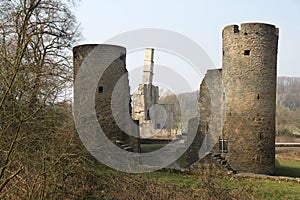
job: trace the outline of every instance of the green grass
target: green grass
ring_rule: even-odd
[[[215,187],[222,188],[227,191],[235,190],[240,191],[250,191],[253,195],[255,199],[264,199],[269,200],[278,199],[282,199],[300,200],[300,184],[295,182],[283,182],[268,180],[261,179],[241,178],[237,178],[219,177],[220,179],[215,177],[211,179],[214,183]],[[182,187],[183,186],[189,188],[197,189],[199,187],[207,186],[211,180],[200,176],[192,175],[180,174],[176,174],[168,172],[154,172],[144,175],[148,178],[155,178],[161,181],[177,185]]]
[[[254,191],[257,197],[262,197],[262,199],[284,199],[299,200],[300,196],[300,185],[299,183],[291,182],[279,182],[267,180],[256,180],[254,181],[257,185]]]
[[[240,178],[218,177],[220,178],[214,177],[211,180],[218,183],[215,184],[227,191],[234,190],[244,190],[251,191],[255,199],[265,199],[269,200],[278,199],[282,199],[300,200],[300,184],[295,182],[276,181],[267,179]],[[196,175],[182,174],[160,171],[146,174],[143,175],[148,178],[154,178],[167,183],[174,184],[179,186],[183,186],[196,189],[203,186],[203,185],[207,185],[210,180],[204,177],[204,175]],[[289,161],[287,160],[277,159],[276,162],[276,170],[275,168],[276,175],[281,176],[300,177],[300,162]]]
[[[278,176],[283,176],[296,177],[300,177],[300,162],[285,160],[281,159],[277,159],[275,165],[275,174]]]
[[[180,187],[180,190],[186,190],[191,189],[196,192],[200,188],[208,188],[213,191],[232,191],[234,194],[246,191],[246,194],[251,194],[253,199],[262,199],[271,200],[276,199],[283,200],[287,199],[296,200],[300,200],[300,184],[295,182],[278,181],[266,179],[245,178],[239,177],[231,177],[213,174],[209,175],[205,174],[197,174],[175,173],[165,170],[155,171],[150,173],[136,174],[129,174],[117,171],[104,166],[98,166],[93,169],[97,174],[108,175],[114,174],[116,177],[123,176],[128,178],[137,176],[142,178],[142,180],[149,181],[153,180],[155,184],[155,180],[166,183],[168,185],[176,185]],[[277,158],[275,168],[275,174],[279,176],[300,177],[300,162],[290,161]],[[164,144],[146,144],[142,146],[142,152],[149,152],[157,150],[163,147]]]
[[[174,184],[183,187],[195,189],[209,185],[210,181],[214,183],[214,187],[221,188],[225,191],[235,191],[233,190],[242,191],[248,191],[252,194],[254,199],[262,199],[271,200],[276,199],[281,200],[279,199],[286,200],[284,199],[299,200],[300,198],[300,184],[295,182],[289,182],[275,181],[264,179],[242,178],[238,178],[220,177],[214,176],[210,179],[202,175],[196,175],[182,174],[160,171],[156,172],[148,173],[141,175],[148,179],[154,179],[171,184]]]
[[[165,171],[154,171],[156,172],[146,173],[145,173],[141,175],[148,179],[156,179],[163,182],[170,183],[180,186],[186,186],[194,188],[198,184],[200,183],[198,177],[192,175],[181,173],[183,174],[169,172]]]
[[[295,182],[275,181],[276,180],[248,178],[236,177],[223,176],[220,174],[197,174],[175,173],[165,170],[155,171],[150,173],[136,174],[129,174],[117,171],[104,166],[95,167],[93,170],[98,174],[107,175],[114,175],[114,177],[123,177],[130,180],[134,177],[141,177],[137,180],[153,181],[154,184],[156,180],[166,183],[166,185],[178,185],[180,190],[187,190],[192,189],[192,191],[196,191],[200,188],[210,188],[214,193],[214,190],[219,191],[232,191],[233,193],[246,191],[247,194],[251,194],[253,199],[262,199],[271,200],[276,199],[283,200],[287,199],[296,200],[300,200],[300,184]],[[300,163],[296,162],[278,159],[276,162],[276,174],[283,176],[298,176],[300,172]]]

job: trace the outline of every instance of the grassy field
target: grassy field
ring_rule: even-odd
[[[183,199],[187,200],[192,199],[240,199],[244,200],[248,199],[271,200],[300,200],[300,184],[295,182],[275,181],[267,179],[258,179],[237,177],[214,171],[206,171],[199,173],[188,174],[186,173],[176,173],[164,170],[140,174],[130,174],[117,171],[107,168],[98,166],[96,170],[104,186],[102,191],[104,199]]]
[[[196,190],[199,188],[208,188],[211,192],[216,194],[224,192],[225,193],[231,193],[240,192],[242,199],[247,194],[249,198],[258,199],[265,199],[269,200],[278,199],[282,199],[300,200],[300,184],[295,182],[283,182],[267,180],[259,179],[230,177],[217,175],[200,174],[194,175],[180,174],[176,174],[168,172],[151,172],[153,173],[144,174],[145,177],[150,178],[155,178],[161,181],[166,182],[169,184],[174,184],[183,187],[187,187]]]
[[[295,177],[299,177],[300,179],[300,162],[293,161],[280,159],[276,159],[275,170],[275,174],[278,176],[284,176]]]
[[[117,171],[104,166],[100,164],[93,167],[92,171],[97,175],[89,178],[93,179],[98,178],[101,185],[101,191],[93,191],[101,194],[101,199],[165,199],[180,200],[201,199],[226,200],[230,199],[243,200],[257,200],[255,199],[264,200],[300,200],[300,184],[294,181],[290,181],[263,179],[249,178],[233,176],[221,171],[204,170],[199,172],[182,173],[166,170],[155,171],[150,173],[134,174],[130,174]],[[296,177],[300,177],[300,162],[282,159],[276,159],[276,175]],[[162,148],[163,144],[155,145],[142,145],[142,151],[147,152],[156,150]]]

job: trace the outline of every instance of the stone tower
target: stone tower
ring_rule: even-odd
[[[272,25],[261,23],[245,23],[240,26],[235,25],[231,25],[224,28],[222,33],[223,43],[222,77],[224,85],[225,97],[225,124],[223,130],[223,137],[228,141],[228,152],[225,157],[230,164],[232,168],[240,172],[247,172],[267,174],[273,174],[275,162],[275,122],[277,57],[278,35],[278,28]]]
[[[99,54],[104,56],[98,59],[97,62],[93,62],[93,58],[89,58],[89,62],[92,62],[93,67],[101,68],[102,72],[102,77],[85,77],[88,78],[97,78],[94,80],[99,80],[97,87],[97,91],[90,91],[95,93],[95,108],[98,121],[103,131],[112,142],[116,144],[122,142],[122,144],[127,144],[133,151],[138,152],[140,149],[138,135],[130,136],[126,134],[128,132],[133,133],[138,133],[138,130],[130,131],[139,127],[133,125],[130,114],[131,107],[130,106],[130,91],[128,77],[128,73],[126,67],[126,49],[120,46],[101,44],[102,45],[81,45],[73,48],[74,66],[74,76],[76,79],[76,75],[81,65],[89,55],[97,56]],[[117,58],[108,66],[104,66],[101,62],[105,63],[105,60],[111,60],[111,58]],[[87,115],[87,124],[89,120]],[[99,76],[97,73],[95,76]],[[120,121],[118,124],[118,118]],[[74,91],[75,95],[76,91]]]
[[[153,78],[153,63],[154,63],[153,59],[154,53],[154,49],[150,48],[146,48],[144,63],[143,76],[143,83],[146,84],[152,84]]]
[[[153,63],[154,49],[148,48],[146,48],[144,63],[143,76],[143,83],[139,85],[138,91],[133,95],[133,99],[134,105],[133,109],[132,116],[134,120],[139,120],[140,122],[144,120],[150,120],[150,112],[149,110],[151,106],[156,104],[158,103],[159,95],[159,91],[158,86],[154,86],[152,83],[153,77]]]

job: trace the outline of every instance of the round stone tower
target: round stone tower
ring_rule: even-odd
[[[81,45],[73,48],[74,64],[74,76],[76,79],[76,76],[85,61],[95,69],[95,72],[91,72],[82,79],[83,82],[86,79],[92,79],[99,80],[98,82],[96,91],[90,91],[95,94],[95,111],[101,128],[108,138],[115,144],[120,143],[128,145],[133,151],[138,152],[140,148],[139,147],[138,131],[130,131],[136,129],[130,116],[130,92],[128,74],[126,67],[126,49],[120,46],[104,44],[90,44],[86,45]],[[126,132],[135,133],[135,137],[127,135]],[[87,127],[89,120],[88,115],[86,121]],[[75,89],[74,93],[79,93]],[[81,73],[87,73],[86,71]],[[76,95],[80,97],[80,94]],[[82,97],[83,100],[86,97]],[[96,72],[101,72],[100,74]]]
[[[224,86],[225,108],[225,124],[223,130],[223,137],[228,141],[228,153],[224,156],[233,169],[239,172],[247,172],[267,174],[273,174],[275,162],[275,119],[276,97],[277,56],[278,36],[278,28],[270,24],[256,23],[245,23],[240,26],[235,25],[231,25],[224,28],[222,33],[223,43],[223,67],[222,74]]]

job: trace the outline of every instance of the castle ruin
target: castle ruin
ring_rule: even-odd
[[[278,34],[278,28],[272,25],[261,23],[245,23],[240,26],[234,25],[226,26],[222,31],[223,47],[222,52],[223,56],[222,61],[222,69],[209,70],[201,84],[199,101],[200,119],[200,123],[198,133],[202,138],[207,135],[215,135],[211,133],[220,133],[219,142],[210,153],[209,156],[216,157],[228,166],[233,170],[239,172],[246,172],[266,174],[274,174],[275,160],[275,120],[276,98],[277,58]],[[219,107],[218,111],[223,115],[214,116],[210,109],[216,109],[215,106]],[[203,145],[202,141],[195,141],[193,145],[198,148]],[[212,117],[216,123],[211,126]],[[195,151],[189,153],[195,155]],[[213,98],[214,103],[211,102]]]
[[[278,30],[274,25],[259,23],[244,23],[239,26],[235,25],[226,26],[222,33],[222,69],[208,70],[200,86],[199,103],[200,118],[190,119],[189,129],[198,129],[197,134],[191,146],[188,150],[186,158],[189,164],[197,165],[207,158],[216,158],[232,170],[239,172],[246,172],[266,174],[274,174],[275,160],[275,125],[276,91],[277,62]],[[160,130],[158,135],[165,134],[163,130],[174,130],[174,108],[170,105],[159,104],[159,88],[153,84],[153,59],[154,49],[147,48],[144,62],[143,81],[139,86],[133,97],[132,119],[138,121],[140,134],[135,137],[126,135],[117,125],[111,109],[111,105],[113,88],[122,77],[123,90],[118,97],[121,104],[128,105],[126,109],[122,108],[116,113],[131,113],[128,77],[125,62],[126,48],[112,45],[101,45],[101,49],[110,53],[115,53],[119,55],[119,59],[115,60],[106,70],[100,80],[97,87],[95,107],[100,125],[111,141],[126,148],[130,146],[137,153],[140,148],[138,137],[150,138],[157,136],[156,130]],[[83,45],[74,48],[74,69],[75,75],[84,59],[96,46],[90,45]],[[202,145],[209,145],[208,138],[215,144],[205,158],[198,158],[199,150]],[[194,122],[198,120],[200,124]]]
[[[175,129],[174,120],[174,105],[170,104],[159,104],[159,87],[154,85],[153,86],[154,54],[154,49],[150,48],[146,48],[144,63],[143,76],[143,83],[139,84],[138,90],[133,94],[133,105],[132,118],[139,121],[140,130],[140,134],[142,138],[171,138],[177,135],[178,130]]]

